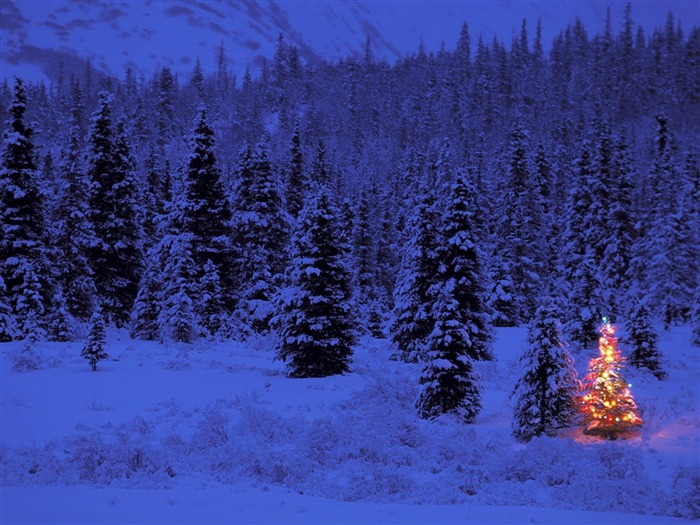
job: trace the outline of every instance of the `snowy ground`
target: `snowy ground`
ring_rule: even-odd
[[[270,340],[247,345],[233,344],[168,346],[132,341],[121,332],[111,332],[107,359],[94,374],[80,355],[81,343],[47,344],[37,347],[41,368],[24,374],[12,371],[22,343],[1,344],[0,464],[2,471],[0,523],[14,523],[569,523],[618,523],[653,524],[686,522],[670,516],[700,517],[699,461],[700,441],[700,351],[689,346],[689,329],[681,327],[660,333],[668,379],[660,383],[650,374],[628,369],[627,376],[645,423],[640,434],[630,439],[608,442],[572,431],[561,437],[536,439],[524,446],[510,437],[511,406],[507,398],[517,378],[516,360],[525,339],[525,329],[498,329],[495,350],[497,362],[475,364],[483,379],[484,410],[473,425],[466,426],[448,417],[428,422],[414,416],[419,367],[389,360],[391,349],[385,341],[366,339],[357,347],[351,375],[321,379],[287,379],[281,363],[274,361]],[[583,373],[591,353],[576,356],[578,370]]]

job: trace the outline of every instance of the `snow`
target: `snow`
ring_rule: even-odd
[[[511,436],[512,407],[507,399],[518,376],[517,359],[525,344],[526,328],[496,328],[495,361],[473,363],[482,380],[483,411],[470,426],[449,415],[429,422],[416,417],[415,409],[421,365],[389,360],[394,350],[387,341],[364,338],[356,348],[350,374],[319,379],[291,379],[284,376],[284,364],[274,359],[274,341],[264,337],[244,343],[163,344],[130,340],[122,331],[108,330],[108,356],[93,374],[80,355],[83,342],[37,344],[42,369],[22,374],[10,370],[23,343],[0,343],[2,504],[0,523],[479,523],[621,523],[652,524],[685,523],[673,514],[684,513],[697,495],[698,451],[700,447],[699,360],[697,349],[689,346],[690,328],[678,327],[660,333],[659,344],[668,378],[661,382],[649,373],[630,368],[624,370],[645,423],[640,432],[628,439],[608,442],[571,429],[560,436],[519,443]],[[580,375],[597,350],[575,356]]]

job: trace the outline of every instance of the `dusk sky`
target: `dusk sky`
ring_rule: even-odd
[[[519,31],[522,19],[526,18],[532,38],[538,17],[542,23],[543,41],[546,48],[561,29],[579,17],[591,35],[603,29],[607,7],[611,8],[613,31],[617,33],[622,25],[625,2],[573,1],[435,1],[269,1],[255,2],[233,1],[133,1],[123,2],[4,0],[0,4],[0,78],[19,75],[31,80],[55,76],[62,61],[66,72],[84,70],[84,60],[89,58],[96,69],[121,76],[126,66],[145,74],[167,65],[181,75],[188,76],[197,57],[206,71],[212,69],[217,48],[223,41],[231,70],[240,76],[248,66],[255,72],[263,57],[271,57],[279,34],[283,33],[287,41],[297,46],[305,60],[335,59],[363,52],[366,40],[370,38],[375,56],[391,61],[416,51],[421,40],[427,51],[437,51],[442,43],[452,50],[464,20],[469,24],[473,46],[481,35],[487,42],[496,36],[509,45],[513,31]],[[662,27],[670,10],[685,30],[700,24],[700,5],[696,0],[666,1],[632,2],[633,21],[649,34],[654,27]]]

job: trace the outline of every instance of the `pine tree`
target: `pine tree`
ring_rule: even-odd
[[[137,221],[137,200],[135,176],[135,163],[129,147],[123,121],[118,122],[116,138],[113,134],[111,120],[111,95],[104,91],[100,93],[100,104],[92,118],[90,131],[88,137],[87,172],[91,181],[90,216],[97,241],[91,251],[91,262],[98,294],[103,302],[104,314],[108,320],[119,326],[126,325],[137,293],[141,267],[141,243],[142,232]]]
[[[382,317],[382,308],[378,278],[377,258],[378,248],[371,226],[376,220],[372,212],[374,205],[371,198],[376,191],[373,183],[371,188],[363,187],[358,199],[352,233],[353,247],[352,260],[353,274],[354,303],[360,322],[361,328],[377,335],[381,333]]]
[[[159,147],[162,149],[169,144],[177,129],[175,125],[174,108],[174,104],[177,87],[176,81],[169,68],[165,67],[161,71],[158,81],[157,90],[157,135]]]
[[[292,145],[290,151],[290,156],[287,173],[286,194],[286,199],[287,211],[291,217],[296,218],[303,206],[306,192],[308,191],[308,181],[304,168],[299,125],[297,122],[292,137]]]
[[[98,362],[109,357],[105,351],[106,338],[105,327],[105,320],[99,307],[92,315],[90,323],[90,329],[87,341],[80,355],[87,360],[93,372],[97,370],[97,366]]]
[[[599,347],[600,357],[591,359],[589,366],[589,372],[583,382],[582,412],[583,416],[584,434],[597,435],[613,439],[633,430],[641,425],[642,421],[637,412],[637,406],[629,389],[631,385],[624,380],[622,373],[625,361],[617,347],[617,340],[614,336],[616,328],[605,319],[599,329],[602,336],[599,341]]]
[[[15,293],[15,309],[19,324],[19,330],[23,338],[31,343],[46,339],[47,334],[46,330],[47,326],[45,317],[48,312],[42,294],[42,287],[41,272],[37,268],[33,260],[27,257],[19,257],[11,277],[16,282],[22,283]]]
[[[205,337],[212,339],[224,335],[227,328],[227,321],[218,272],[215,265],[211,261],[207,261],[204,268],[204,273],[198,284],[197,291],[198,300],[195,304],[195,310],[199,318]]]
[[[0,342],[10,342],[17,336],[17,323],[9,299],[4,281],[0,274]]]
[[[506,164],[507,173],[505,183],[503,210],[499,227],[500,242],[497,251],[498,255],[503,261],[503,270],[511,284],[510,297],[514,304],[505,306],[511,315],[510,324],[515,325],[531,317],[534,312],[536,300],[541,292],[544,269],[543,253],[545,253],[543,236],[544,208],[537,181],[528,152],[527,133],[522,124],[518,120],[511,131]]]
[[[653,167],[649,175],[651,195],[647,220],[643,222],[643,234],[636,246],[632,264],[636,275],[649,295],[649,305],[652,310],[663,317],[666,328],[675,323],[686,321],[692,297],[700,272],[700,252],[692,223],[692,206],[687,204],[686,192],[676,186],[680,176],[674,155],[668,117],[661,115],[656,117],[657,124]]]
[[[192,254],[192,242],[190,234],[180,233],[173,236],[167,253],[163,275],[162,307],[158,317],[159,334],[162,341],[169,341],[189,343],[193,341],[201,331],[198,324],[195,312],[195,269]]]
[[[623,136],[612,137],[613,143],[613,150],[611,156],[611,167],[607,191],[612,199],[603,218],[606,235],[601,263],[604,285],[610,292],[609,307],[617,311],[624,311],[625,305],[620,303],[625,296],[630,283],[630,261],[633,251],[633,241],[635,217],[632,202],[634,171],[633,163],[628,150],[628,146]]]
[[[59,169],[59,174],[64,186],[62,196],[56,214],[57,229],[56,242],[61,254],[61,269],[58,276],[64,289],[68,312],[80,320],[87,320],[94,310],[97,293],[89,260],[90,249],[96,245],[97,241],[91,222],[88,218],[90,213],[89,206],[90,184],[82,167],[80,129],[75,121],[71,121],[72,125],[69,143],[62,153]]]
[[[162,279],[158,247],[152,247],[148,254],[146,267],[142,275],[141,280],[130,318],[130,335],[133,339],[144,340],[157,340],[159,336],[158,320],[160,312],[160,301],[162,289]]]
[[[410,235],[403,247],[394,293],[394,320],[390,329],[392,340],[397,346],[404,361],[412,362],[425,357],[425,343],[433,328],[432,307],[433,299],[428,293],[435,280],[439,267],[437,258],[438,234],[436,227],[438,220],[434,198],[426,190],[419,199],[408,224]]]
[[[524,371],[517,383],[511,397],[515,402],[513,425],[513,433],[518,440],[529,441],[532,437],[544,434],[552,436],[559,430],[572,424],[578,414],[578,398],[581,387],[573,361],[562,340],[560,326],[554,307],[547,304],[538,308],[535,316],[528,327],[528,347],[520,358],[520,369]]]
[[[231,253],[229,244],[231,213],[229,203],[224,194],[220,173],[214,149],[215,144],[213,131],[209,125],[205,109],[200,108],[196,121],[194,133],[190,139],[191,153],[187,164],[184,203],[184,220],[183,231],[191,235],[192,243],[192,257],[194,264],[196,278],[201,278],[205,264],[209,259],[214,263],[222,280],[222,287],[227,306],[232,308],[232,296],[234,288],[231,266]]]
[[[62,292],[59,288],[54,295],[52,312],[48,321],[48,334],[49,340],[63,342],[70,341],[73,336],[75,328],[75,320],[68,310],[66,302]]]
[[[346,267],[347,247],[340,243],[339,211],[333,202],[327,189],[322,188],[317,196],[307,203],[300,214],[292,242],[292,257],[286,273],[286,288],[281,291],[277,315],[274,322],[278,332],[277,356],[287,363],[287,372],[290,377],[321,377],[348,372],[354,339],[353,326],[349,304],[351,295],[349,271]]]
[[[330,166],[328,165],[326,156],[327,156],[325,143],[322,140],[317,144],[316,155],[312,163],[312,167],[310,176],[311,182],[317,188],[328,186],[332,184],[331,177]]]
[[[457,312],[458,318],[468,335],[469,345],[465,350],[472,360],[493,360],[491,347],[493,337],[489,321],[490,316],[486,302],[485,278],[482,268],[484,257],[475,234],[476,194],[473,186],[464,173],[460,173],[451,189],[450,200],[441,227],[445,240],[444,244],[438,248],[438,260],[440,265],[439,284],[443,289],[449,289],[458,305]]]
[[[145,188],[143,194],[143,202],[144,202],[142,220],[145,239],[147,243],[154,243],[156,236],[160,218],[165,212],[165,205],[169,198],[168,194],[169,184],[169,167],[168,162],[164,160],[154,143],[150,143],[149,152],[144,164],[145,174]]]
[[[3,146],[1,154],[0,179],[0,278],[4,281],[6,297],[19,325],[20,332],[31,339],[45,337],[45,324],[44,313],[50,309],[54,285],[44,241],[46,234],[43,199],[38,187],[38,176],[33,143],[33,130],[24,122],[27,100],[24,82],[17,77],[15,84],[14,97],[9,109],[10,117],[8,128],[3,133]]]
[[[420,378],[422,389],[416,404],[420,417],[427,419],[434,418],[442,414],[454,414],[470,424],[481,410],[481,401],[479,381],[473,370],[473,362],[470,356],[472,343],[468,329],[462,323],[459,302],[455,299],[454,280],[443,283],[438,292],[433,314],[436,320],[433,330],[426,342],[427,356],[425,365]]]
[[[599,238],[591,233],[597,229],[595,213],[598,213],[591,187],[592,174],[590,148],[589,142],[585,142],[580,156],[575,162],[575,173],[576,177],[567,197],[565,227],[562,233],[563,241],[563,266],[561,272],[569,287],[567,309],[564,314],[566,320],[564,327],[572,342],[587,346],[595,341],[596,324],[606,303],[599,262]]]
[[[269,320],[272,314],[271,301],[275,294],[284,268],[287,243],[289,218],[284,210],[278,181],[270,163],[267,144],[260,143],[253,151],[245,150],[240,169],[240,182],[235,201],[234,232],[233,243],[236,256],[236,276],[240,280],[238,312],[246,324],[250,325],[257,333],[265,333],[269,328]]]
[[[664,379],[666,375],[661,366],[661,356],[658,346],[658,337],[651,326],[650,311],[643,301],[639,300],[631,316],[630,321],[628,341],[633,348],[629,358],[629,363],[637,368],[647,368],[660,380]]]

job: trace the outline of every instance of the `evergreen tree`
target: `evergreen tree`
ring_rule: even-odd
[[[381,315],[379,303],[376,258],[377,248],[371,225],[375,222],[371,212],[373,207],[370,201],[372,190],[364,186],[359,194],[352,234],[353,243],[352,266],[354,270],[353,274],[354,304],[358,310],[361,328],[378,333]],[[368,317],[373,317],[372,322]]]
[[[286,195],[286,199],[287,211],[292,218],[296,218],[303,206],[308,184],[307,177],[304,168],[299,126],[297,122],[292,137],[292,145],[290,151],[290,157],[287,174]]]
[[[599,330],[602,336],[599,340],[599,347],[600,357],[591,359],[589,366],[589,372],[583,382],[582,413],[585,434],[602,436],[611,440],[638,427],[643,423],[637,412],[637,407],[630,390],[631,385],[624,380],[622,372],[626,359],[622,356],[617,346],[617,340],[614,336],[616,328],[603,317],[603,324]]]
[[[73,317],[68,311],[67,305],[62,292],[59,288],[54,295],[52,312],[48,321],[48,338],[53,341],[65,342],[71,340],[75,329],[75,321]]]
[[[161,70],[157,85],[157,136],[159,147],[162,149],[169,144],[177,129],[175,125],[174,105],[177,86],[176,81],[169,68],[166,67]]]
[[[195,310],[198,316],[202,328],[206,337],[212,339],[224,335],[227,328],[227,316],[226,316],[218,272],[215,265],[211,261],[207,261],[204,268],[204,273],[198,284],[197,294],[198,300],[195,306]]]
[[[420,417],[427,419],[434,418],[442,414],[454,414],[470,424],[481,410],[480,382],[473,369],[473,362],[470,356],[472,343],[468,329],[462,322],[459,302],[455,298],[455,280],[450,280],[440,286],[434,306],[435,326],[426,342],[427,356],[425,365],[420,378],[422,389],[416,404]]]
[[[636,247],[632,265],[645,290],[649,293],[649,305],[652,310],[663,317],[666,329],[672,324],[686,320],[700,272],[700,251],[695,235],[695,227],[692,223],[692,206],[688,204],[688,198],[682,188],[678,188],[679,172],[674,155],[668,117],[662,115],[656,117],[657,125],[653,166],[650,175],[651,196],[648,217],[643,227],[642,235]]]
[[[92,315],[90,323],[90,329],[87,341],[80,355],[87,360],[93,372],[97,370],[97,366],[98,362],[109,357],[105,351],[106,338],[105,327],[105,320],[99,307]]]
[[[45,336],[45,324],[44,313],[50,310],[54,286],[44,242],[46,231],[43,199],[38,187],[38,176],[32,139],[34,131],[24,122],[27,100],[24,82],[17,77],[15,84],[14,97],[9,108],[10,117],[7,128],[3,133],[3,146],[1,154],[0,179],[0,278],[4,281],[6,297],[19,325],[20,332],[26,337],[39,338]]]
[[[476,237],[474,218],[476,214],[475,204],[476,200],[475,189],[464,173],[460,173],[452,186],[449,203],[443,219],[442,228],[445,239],[444,244],[438,248],[438,258],[440,266],[438,287],[449,290],[457,304],[456,314],[468,336],[469,345],[464,350],[470,358],[476,360],[493,360],[491,347],[493,335],[490,326],[482,266],[484,258]],[[434,315],[436,322],[440,320]]]
[[[191,153],[187,162],[184,204],[184,220],[183,231],[191,235],[192,257],[194,264],[196,279],[201,278],[205,264],[209,259],[214,263],[222,280],[222,287],[228,308],[232,308],[233,278],[231,270],[231,253],[229,244],[231,213],[229,203],[224,193],[214,148],[214,133],[208,122],[206,111],[202,108],[198,113],[194,133],[190,139]]]
[[[394,293],[394,320],[391,327],[391,339],[397,346],[404,361],[412,362],[425,357],[427,339],[433,329],[432,305],[433,301],[428,291],[435,282],[439,267],[437,258],[438,234],[436,227],[438,217],[434,207],[435,199],[425,190],[417,203],[408,224],[410,235],[403,247]]]
[[[87,320],[94,310],[97,293],[89,260],[90,250],[96,246],[97,240],[89,216],[90,212],[89,207],[90,184],[82,167],[80,129],[76,122],[72,120],[72,125],[69,143],[62,153],[59,169],[59,174],[64,186],[61,199],[56,214],[57,230],[56,243],[60,251],[61,263],[59,278],[64,290],[68,312],[80,320]]]
[[[155,144],[151,143],[148,155],[144,163],[145,175],[145,187],[143,197],[143,204],[142,219],[145,241],[150,244],[154,242],[157,232],[160,216],[165,213],[165,205],[169,198],[168,194],[169,184],[169,167],[168,163],[159,152]]]
[[[144,340],[157,340],[159,336],[158,320],[160,312],[160,304],[162,281],[158,248],[152,247],[148,254],[146,267],[142,275],[141,280],[130,318],[130,335],[133,339]]]
[[[279,335],[277,350],[278,357],[287,363],[287,372],[290,377],[320,377],[348,372],[353,342],[353,325],[349,304],[351,296],[350,275],[346,267],[347,247],[340,243],[339,211],[333,202],[327,189],[322,188],[316,197],[307,202],[300,215],[292,241],[292,257],[286,275],[286,288],[281,291],[277,317],[273,320]]]
[[[45,317],[48,312],[42,294],[41,272],[37,270],[33,260],[26,257],[19,257],[11,277],[16,282],[21,283],[21,287],[17,290],[15,297],[15,309],[19,324],[19,331],[23,338],[31,343],[46,339],[47,334],[46,330],[47,326]]]
[[[575,179],[567,197],[565,215],[565,227],[563,233],[563,267],[561,271],[569,287],[567,308],[564,313],[566,321],[564,325],[571,341],[586,346],[594,342],[597,321],[601,316],[606,303],[599,263],[597,238],[592,235],[596,218],[594,214],[598,212],[591,189],[591,159],[589,143],[585,142],[580,156],[575,163]]]
[[[607,191],[611,201],[603,217],[605,236],[601,265],[604,283],[605,287],[610,291],[609,306],[613,311],[626,311],[626,305],[619,303],[626,296],[625,291],[629,288],[630,280],[630,261],[633,251],[633,241],[635,217],[632,202],[634,171],[633,163],[624,136],[612,137],[614,148],[611,155],[611,166]]]
[[[539,308],[528,329],[528,347],[520,358],[520,368],[523,372],[514,389],[511,397],[515,402],[513,425],[513,433],[519,440],[529,441],[532,437],[542,435],[555,435],[557,431],[570,425],[575,419],[578,412],[578,398],[581,387],[573,361],[562,340],[559,322],[554,308],[548,304]]]
[[[658,337],[652,328],[649,310],[643,301],[639,301],[631,316],[630,321],[628,341],[633,348],[629,358],[629,363],[637,368],[646,368],[652,372],[659,380],[664,379],[666,375],[661,366],[661,356],[658,346]]]
[[[284,268],[286,253],[289,219],[283,207],[279,185],[269,160],[268,146],[260,142],[253,152],[246,150],[242,159],[240,184],[235,201],[234,232],[234,248],[236,255],[236,265],[237,277],[240,281],[238,311],[244,321],[259,333],[265,333],[269,327],[269,320],[272,314],[271,301],[275,294]]]
[[[0,276],[0,342],[11,342],[17,334],[17,325],[14,313],[13,313],[6,287],[2,276]]]
[[[318,188],[332,185],[330,167],[327,162],[326,144],[322,140],[317,144],[316,155],[312,163],[310,182]]]
[[[126,325],[137,293],[141,266],[141,248],[140,241],[142,234],[137,219],[137,201],[134,160],[131,154],[123,122],[118,123],[116,140],[113,133],[111,122],[111,95],[103,91],[100,95],[100,104],[92,118],[88,137],[87,172],[91,181],[90,216],[97,241],[91,251],[91,262],[98,294],[103,302],[104,314],[109,321],[119,326]]]
[[[510,134],[510,141],[507,152],[505,190],[502,216],[499,227],[498,255],[503,261],[503,268],[511,284],[510,297],[514,304],[506,305],[511,315],[510,324],[516,325],[531,317],[534,312],[536,301],[542,289],[542,278],[544,271],[543,256],[545,252],[543,220],[544,208],[537,177],[528,153],[527,133],[522,124],[517,120]]]
[[[200,332],[195,312],[195,292],[194,288],[196,280],[194,262],[192,255],[192,242],[190,234],[180,233],[173,236],[167,253],[163,275],[162,307],[158,316],[159,333],[161,341],[169,341],[190,343],[197,337]]]

